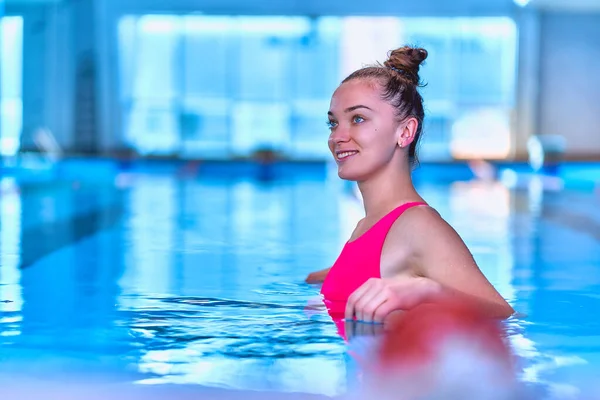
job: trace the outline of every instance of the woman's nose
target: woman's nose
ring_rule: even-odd
[[[340,126],[339,126],[334,130],[333,130],[330,136],[330,141],[334,143],[334,144],[346,142],[350,139],[349,130]]]

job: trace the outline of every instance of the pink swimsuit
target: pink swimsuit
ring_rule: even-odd
[[[334,264],[328,273],[321,290],[328,312],[337,324],[339,330],[343,328],[343,321],[346,303],[349,296],[370,278],[381,278],[380,264],[382,249],[389,230],[395,221],[408,209],[412,207],[427,204],[420,202],[412,202],[401,205],[390,212],[378,221],[368,230],[358,238],[346,243]],[[344,337],[343,330],[339,333]]]

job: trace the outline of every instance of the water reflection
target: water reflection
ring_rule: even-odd
[[[167,178],[138,180],[131,192],[132,213],[127,232],[136,256],[120,283],[123,290],[119,306],[140,349],[139,370],[150,375],[142,383],[191,383],[239,388],[270,389],[335,394],[342,388],[344,349],[343,344],[324,314],[307,319],[304,309],[306,302],[319,291],[302,283],[304,276],[335,255],[330,246],[336,226],[323,227],[305,222],[326,220],[336,205],[320,206],[319,201],[325,202],[328,188],[321,182],[307,182],[269,185],[242,181],[214,183],[178,182]],[[331,372],[327,375],[315,373],[321,366]],[[153,214],[153,219],[147,219],[149,209]],[[160,209],[150,203],[161,203]]]
[[[80,360],[65,371],[85,370],[101,364],[136,382],[148,384],[187,383],[244,388],[337,394],[352,386],[358,372],[356,364],[346,353],[347,347],[324,310],[304,310],[320,289],[301,283],[308,272],[330,266],[361,211],[359,199],[346,195],[339,184],[312,178],[258,183],[247,179],[196,179],[161,173],[139,173],[116,185],[66,182],[20,186],[3,179],[0,201],[0,330],[5,369],[22,370],[23,360],[40,359],[36,363],[45,374],[57,365],[41,361],[54,357]],[[523,380],[541,385],[548,391],[574,391],[589,372],[600,366],[600,343],[595,315],[600,299],[595,294],[600,286],[597,197],[583,192],[550,192],[536,188],[510,190],[494,180],[444,184],[425,179],[418,186],[424,196],[462,235],[485,273],[521,315],[506,322],[509,338],[521,362]]]
[[[343,370],[343,344],[326,318],[315,318],[307,320],[300,306],[200,298],[167,298],[153,301],[155,305],[144,310],[136,310],[130,327],[142,349],[139,370],[156,376],[141,381],[145,383],[188,383],[224,386],[235,388],[310,392],[334,394],[339,392]],[[316,374],[315,367],[327,369],[327,374]]]
[[[22,318],[20,314],[23,304],[21,282],[21,271],[19,270],[20,258],[21,205],[18,187],[13,179],[4,177],[0,181],[0,300],[0,345],[13,343],[15,336],[20,335]]]

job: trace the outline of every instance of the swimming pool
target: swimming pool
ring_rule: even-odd
[[[318,294],[319,288],[302,283],[308,272],[330,266],[361,213],[361,205],[328,167],[320,164],[285,165],[269,170],[253,164],[146,162],[121,163],[108,160],[70,160],[57,165],[7,169],[0,183],[0,375],[57,378],[97,373],[114,381],[153,385],[172,384],[338,395],[352,386],[353,373],[344,342],[325,313],[308,313],[304,307]],[[499,181],[475,182],[465,166],[423,166],[416,172],[415,181],[423,196],[457,229],[471,249],[485,274],[522,316],[507,322],[512,342],[523,363],[522,379],[542,389],[549,397],[566,398],[589,386],[600,365],[600,323],[596,318],[600,303],[600,196],[588,179],[559,190],[544,190],[540,182],[514,186]],[[600,167],[574,165],[564,170],[569,184],[578,181],[573,177],[592,176]]]

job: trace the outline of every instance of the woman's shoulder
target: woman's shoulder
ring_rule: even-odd
[[[401,225],[402,223],[419,224],[434,223],[438,223],[443,221],[443,219],[438,211],[427,203],[421,203],[409,208],[404,211],[400,218],[395,221],[395,225]]]
[[[433,237],[441,235],[443,236],[453,234],[454,230],[435,208],[428,205],[422,205],[409,208],[393,223],[388,234],[391,238],[405,242],[412,242],[431,239]]]
[[[402,246],[406,257],[415,265],[419,275],[430,276],[432,272],[431,268],[437,268],[441,266],[474,264],[471,253],[458,233],[436,210],[430,207],[415,207],[397,220],[390,230],[387,241],[393,246]]]

